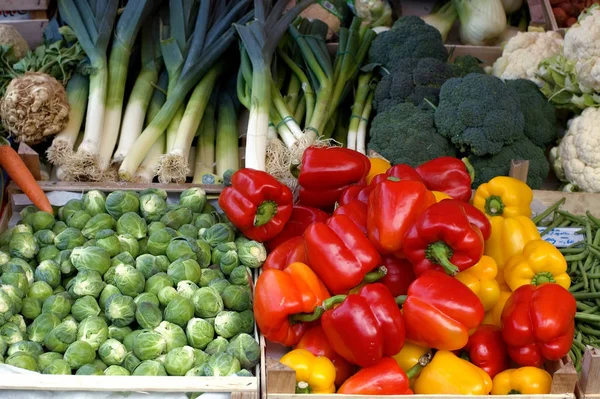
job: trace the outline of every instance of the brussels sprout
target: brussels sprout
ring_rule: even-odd
[[[55,288],[60,285],[61,279],[61,271],[58,264],[53,260],[46,260],[39,264],[34,273],[34,277],[35,281],[44,281],[53,288]]]
[[[30,355],[37,361],[39,357],[44,351],[42,346],[40,343],[31,341],[20,341],[9,346],[7,353],[6,353],[8,357],[18,352],[26,353]]]
[[[251,240],[246,237],[242,235],[238,235],[234,241],[234,242],[238,248],[246,244],[251,241]]]
[[[175,298],[179,296],[178,295],[176,289],[172,287],[164,287],[158,292],[158,297],[160,304],[161,305],[165,307]]]
[[[104,288],[101,293],[98,300],[98,304],[99,304],[101,309],[104,310],[106,309],[106,305],[110,297],[111,297],[116,294],[121,294],[121,291],[116,287],[113,285],[109,284],[104,287]]]
[[[61,357],[57,359],[53,359],[46,367],[42,368],[42,374],[57,375],[71,375],[71,368],[68,362],[62,358],[62,354]]]
[[[238,255],[236,251],[229,251],[224,253],[220,260],[219,266],[221,270],[225,275],[229,275],[235,268],[239,266],[240,262],[239,261]]]
[[[71,255],[71,261],[77,270],[89,270],[94,271],[102,275],[110,268],[111,262],[109,254],[102,248],[95,246],[91,246],[87,247],[78,247],[73,249]]]
[[[14,257],[29,260],[33,259],[39,251],[39,247],[34,237],[31,233],[13,233],[12,237],[9,244],[10,255]]]
[[[123,327],[129,325],[135,319],[136,309],[135,301],[130,296],[115,294],[108,299],[105,309],[106,317],[114,325],[118,327]]]
[[[124,214],[130,212],[137,212],[139,208],[139,199],[137,194],[132,192],[126,191],[116,191],[109,194],[106,199],[105,204],[105,209],[112,217],[117,218],[121,217]]]
[[[133,256],[128,252],[122,252],[112,258],[111,262],[111,266],[127,265],[134,266],[135,266],[135,260]]]
[[[170,242],[173,237],[168,231],[164,230],[158,230],[150,234],[148,241],[147,248],[149,253],[153,255],[165,255]]]
[[[56,315],[59,319],[63,319],[65,317],[70,313],[73,302],[71,297],[68,292],[62,292],[60,293],[54,294],[49,297],[43,302],[42,309],[42,313],[52,313]]]
[[[83,341],[88,343],[94,351],[98,349],[101,344],[108,339],[108,326],[105,320],[100,317],[88,317],[80,322],[77,333],[77,337],[78,341]]]
[[[56,235],[60,234],[63,231],[68,227],[66,223],[63,221],[56,221],[52,229],[53,233]]]
[[[194,352],[194,367],[197,367],[202,365],[207,362],[210,357],[210,355],[209,355],[202,350],[194,348],[193,350]]]
[[[5,248],[3,247],[7,247],[9,243],[13,233],[14,233],[15,229],[14,227],[8,229],[3,232],[0,232],[0,247]],[[30,227],[29,229],[32,234],[33,232],[31,228]],[[26,225],[25,225],[23,226],[28,226]]]
[[[166,352],[166,340],[161,334],[155,331],[142,331],[133,342],[133,352],[138,359],[143,360],[147,360],[154,359]]]
[[[179,326],[173,323],[167,321],[163,321],[162,323],[153,330],[159,333],[163,336],[166,342],[166,351],[168,352],[177,347],[181,347],[187,345],[187,338],[184,330]]]
[[[11,286],[17,289],[19,293],[18,297],[22,297],[24,292],[28,292],[29,288],[29,283],[27,277],[24,272],[4,272],[0,278],[0,284],[3,284],[5,286]]]
[[[181,206],[169,211],[160,219],[166,226],[176,230],[180,228],[182,225],[191,223],[193,219],[193,214],[192,210],[186,207]]]
[[[0,326],[7,322],[9,318],[13,315],[15,310],[15,306],[9,295],[2,290],[0,290]]]
[[[216,334],[228,339],[233,337],[238,334],[242,332],[239,313],[231,311],[222,311],[216,316],[214,326]]]
[[[58,211],[58,216],[61,221],[66,221],[70,215],[78,211],[83,210],[83,201],[76,199],[71,199],[62,207]]]
[[[54,216],[50,213],[45,212],[41,211],[37,211],[32,217],[31,222],[32,220],[32,225],[34,232],[47,229],[52,229],[55,222]]]
[[[122,343],[115,339],[108,339],[100,345],[98,350],[98,354],[104,363],[108,365],[120,365],[124,359],[127,354],[127,350]]]
[[[139,243],[135,237],[129,234],[123,234],[118,236],[120,244],[120,252],[128,252],[134,259],[140,254],[140,250]]]
[[[180,235],[194,240],[197,238],[198,232],[194,225],[190,224],[184,224],[177,230]]]
[[[134,298],[134,300],[135,304],[139,307],[140,304],[144,302],[148,302],[153,304],[159,307],[160,303],[157,296],[151,293],[147,292],[144,292]]]
[[[199,230],[199,238],[201,238],[208,243],[211,247],[215,247],[221,243],[230,242],[234,241],[235,237],[235,232],[232,227],[227,224],[223,223],[218,223],[208,228]]]
[[[106,197],[104,193],[100,191],[96,190],[92,190],[83,195],[82,199],[83,205],[83,209],[93,216],[102,213],[106,213],[105,205],[106,201]]]
[[[10,256],[9,254],[5,252],[0,250],[0,267],[6,264],[10,261]],[[38,254],[39,256],[39,253]]]
[[[157,255],[155,261],[160,271],[166,273],[171,262],[169,260],[167,256],[163,255]]]
[[[247,334],[252,334],[254,333],[255,325],[254,314],[252,310],[246,310],[239,313],[240,328],[240,332],[249,333]]]
[[[78,340],[69,345],[64,355],[64,360],[68,363],[71,369],[78,369],[84,365],[93,362],[96,356],[95,350],[89,342]]]
[[[130,350],[125,357],[122,366],[126,369],[131,373],[135,370],[135,369],[141,362],[141,360],[136,357]]]
[[[27,328],[27,335],[31,341],[38,342],[43,342],[47,334],[60,324],[61,322],[60,318],[56,314],[52,313],[41,313]]]
[[[205,241],[201,239],[196,240],[196,245],[198,246],[197,259],[198,263],[200,264],[201,268],[207,268],[211,263],[211,248],[209,244]]]
[[[43,370],[48,366],[55,360],[59,359],[63,360],[63,355],[62,353],[52,352],[47,352],[39,355],[37,361],[39,369]]]
[[[190,208],[194,212],[202,212],[203,209],[207,202],[206,192],[202,189],[198,187],[193,187],[183,191],[180,195],[180,205]]]
[[[44,281],[35,281],[30,287],[27,296],[30,299],[37,299],[43,301],[53,294],[53,289],[49,284]]]
[[[141,196],[150,194],[154,194],[158,196],[166,201],[168,197],[168,194],[166,190],[160,188],[150,187],[139,192],[139,196],[141,197]]]
[[[25,273],[28,283],[31,284],[34,282],[34,274],[32,266],[24,260],[19,258],[11,258],[7,263],[2,266],[2,274],[14,272],[17,273]]]
[[[0,327],[0,338],[2,338],[7,345],[10,345],[24,340],[24,335],[17,324],[11,322],[7,322]],[[41,342],[40,340],[35,342]]]
[[[40,263],[46,260],[55,260],[56,257],[60,254],[60,250],[52,244],[41,248],[40,249],[36,258],[38,262],[39,263]],[[0,251],[0,258],[1,258],[2,254]],[[0,259],[0,264],[2,263]]]
[[[105,229],[98,232],[95,237],[96,241],[96,246],[101,248],[106,251],[111,258],[117,256],[121,251],[120,246],[120,242],[116,234],[113,230],[109,229]]]
[[[218,221],[217,219],[213,214],[207,213],[201,213],[203,214],[196,215],[194,218],[193,223],[197,230],[208,228],[219,222]]]
[[[142,328],[147,329],[153,329],[160,325],[162,321],[162,313],[160,309],[156,304],[148,302],[143,302],[138,305],[135,316],[137,322]]]
[[[249,286],[252,280],[252,276],[251,272],[249,268],[245,266],[238,266],[233,270],[229,276],[229,280],[232,284],[240,286]]]
[[[54,244],[54,239],[56,235],[52,230],[46,229],[44,230],[40,230],[35,233],[34,232],[34,237],[36,240],[40,249]]]
[[[6,284],[2,284],[0,287],[0,291],[7,296],[9,302],[8,303],[11,313],[15,314],[21,311],[22,307],[22,299],[20,299],[24,297],[25,292],[15,286]],[[12,316],[8,314],[3,315],[6,319]]]
[[[28,353],[22,352],[16,352],[8,357],[5,361],[5,364],[15,367],[21,368],[33,371],[38,371],[37,363],[34,357]]]
[[[89,213],[83,210],[81,210],[73,213],[66,219],[66,223],[68,227],[76,228],[80,230],[84,228],[87,223],[92,217]]]
[[[71,296],[76,299],[88,295],[97,298],[100,294],[106,285],[102,280],[100,274],[92,270],[82,269],[78,273],[65,287]]]
[[[153,221],[155,222],[151,222],[148,226],[148,236],[150,236],[157,231],[161,231],[166,229],[166,225],[164,223],[157,221]]]
[[[128,265],[118,265],[115,270],[115,286],[120,290],[122,294],[134,297],[143,292],[145,285],[145,279],[142,273],[133,267]]]
[[[147,245],[148,241],[148,237],[144,237],[144,238],[138,240],[139,251],[139,255],[149,254],[148,253]]]
[[[20,314],[16,314],[9,318],[8,321],[9,322],[13,323],[19,327],[20,331],[24,334],[26,333],[26,325],[24,317]]]
[[[208,344],[213,340],[214,336],[214,329],[212,325],[204,319],[198,318],[192,318],[188,323],[186,329],[186,334],[189,345],[195,348],[200,349],[205,349]]]
[[[48,350],[56,352],[64,353],[70,344],[77,340],[78,327],[76,322],[74,320],[66,319],[44,336],[44,344]]]
[[[115,219],[110,215],[105,213],[101,213],[94,216],[87,222],[85,226],[81,231],[81,232],[85,238],[90,239],[94,238],[97,234],[99,232],[106,229],[114,229],[116,224]]]
[[[248,309],[252,307],[251,298],[252,294],[250,288],[247,286],[230,285],[224,289],[221,295],[226,309],[233,310],[233,311],[240,312]]]
[[[183,346],[185,347],[176,348],[167,353],[164,363],[164,366],[168,374],[172,376],[183,376],[193,367],[195,359],[194,350],[189,346]]]
[[[110,338],[118,340],[119,342],[123,342],[125,337],[130,333],[132,332],[132,329],[128,326],[123,327],[119,327],[112,325],[108,327],[109,338]]]
[[[117,221],[116,226],[116,230],[119,235],[124,235],[128,234],[138,239],[145,237],[147,233],[147,226],[146,221],[142,218],[135,212],[127,212],[120,217]]]
[[[40,299],[27,297],[23,299],[22,309],[21,311],[22,315],[28,319],[32,320],[41,314],[42,310],[42,302]]]
[[[104,370],[104,375],[111,376],[127,376],[131,375],[129,371],[125,368],[118,365],[112,365],[110,366]]]
[[[152,360],[147,360],[140,363],[135,369],[132,374],[134,376],[167,376],[164,366],[160,363],[156,361]]]
[[[227,350],[228,353],[238,359],[242,368],[246,369],[250,369],[256,366],[260,360],[260,347],[257,341],[251,336],[249,334],[241,333],[232,339],[229,343]]]
[[[99,368],[95,365],[90,363],[91,364],[86,364],[82,366],[76,371],[76,375],[104,375],[104,374],[103,370]]]
[[[33,220],[33,215],[39,211],[37,207],[34,205],[28,205],[19,212],[19,214],[21,218],[22,223],[26,224],[31,226],[33,223],[32,218]]]
[[[22,233],[26,233],[33,234],[34,232],[31,226],[29,225],[21,224],[17,224],[13,229],[12,234],[9,240],[13,238],[15,234]]]
[[[154,275],[147,279],[145,285],[145,291],[149,293],[153,294],[157,296],[162,288],[169,287],[173,287],[173,282],[171,278],[165,273],[161,272]]]
[[[136,269],[141,272],[146,279],[150,278],[151,276],[160,272],[161,271],[159,265],[157,265],[156,258],[154,255],[149,254],[145,254],[137,257],[136,262]]]
[[[8,346],[8,345],[4,339],[4,338],[0,336],[0,356],[4,356],[6,353]]]
[[[176,237],[172,238],[167,247],[166,251],[166,255],[171,262],[182,259],[189,258],[196,260],[198,256],[199,248],[195,240],[184,237]]]
[[[182,297],[178,296],[170,301],[166,307],[164,311],[164,318],[165,320],[176,324],[182,327],[186,325],[188,321],[194,317],[194,306],[190,300]]]
[[[143,330],[139,329],[141,330],[135,330],[126,335],[123,341],[123,343],[127,349],[130,353],[133,349],[133,344],[137,337],[141,332],[145,331],[147,330]]]
[[[230,251],[234,251],[235,252],[237,248],[235,243],[231,242],[225,242],[227,243],[222,243],[218,244],[215,248],[212,249],[211,254],[211,262],[216,265],[220,264],[222,256]]]
[[[71,261],[70,258],[72,250],[62,250],[54,259],[57,263],[63,275],[69,275],[76,270]]]
[[[101,310],[96,299],[90,296],[85,296],[80,298],[75,301],[71,308],[71,313],[75,319],[79,322],[89,317],[95,317],[100,314]]]
[[[141,195],[139,200],[140,202],[140,213],[147,221],[151,222],[155,222],[160,220],[165,213],[167,208],[167,204],[165,199],[160,196],[156,194],[148,193],[150,194]]]
[[[189,376],[205,376],[204,373],[204,371],[203,364],[194,367],[188,371],[185,375],[186,377]]]
[[[199,264],[193,259],[179,259],[172,262],[169,266],[167,272],[168,276],[173,280],[174,284],[178,284],[180,281],[187,280],[191,281],[195,283],[199,282],[202,272]]]
[[[180,296],[187,299],[191,300],[192,297],[194,292],[198,290],[199,288],[197,284],[191,281],[187,280],[183,280],[177,283],[177,291]]]
[[[241,367],[239,360],[229,354],[225,352],[220,352],[215,355],[211,356],[207,363],[204,364],[204,374],[207,376],[225,376],[232,375],[240,371]]]
[[[212,288],[218,292],[220,294],[222,294],[223,290],[227,287],[231,285],[230,282],[223,278],[215,278],[209,282],[208,287]]]
[[[85,242],[85,238],[80,230],[73,228],[68,227],[60,233],[56,235],[54,241],[54,245],[60,250],[71,250],[74,248],[82,246]]]
[[[249,241],[239,247],[238,248],[238,254],[240,262],[245,266],[252,268],[256,268],[261,267],[266,259],[267,255],[266,249],[263,244],[255,241]]]
[[[192,297],[192,301],[195,311],[195,315],[202,318],[211,317],[215,317],[220,312],[224,310],[224,303],[219,293],[215,289],[208,287],[202,287],[196,291]]]

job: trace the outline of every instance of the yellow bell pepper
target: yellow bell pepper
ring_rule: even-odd
[[[490,238],[486,241],[484,253],[495,260],[498,268],[499,275],[505,264],[508,259],[513,256],[521,253],[528,242],[541,239],[541,237],[536,226],[529,217],[523,216],[517,216],[508,218],[500,217],[492,217],[490,220],[492,231]]]
[[[533,199],[533,192],[526,184],[515,178],[503,176],[498,176],[483,184],[478,187],[473,199],[473,205],[484,213],[489,217],[499,216],[506,217],[525,216],[530,218],[532,213],[531,208],[531,203]]]
[[[286,354],[280,359],[280,363],[285,365],[296,371],[296,380],[297,382],[296,393],[320,393],[324,394],[331,393],[335,393],[335,387],[334,383],[336,376],[335,368],[331,360],[323,356],[316,356],[307,350],[303,349],[294,349]]]
[[[521,286],[530,284],[537,285],[549,282],[557,283],[568,290],[572,281],[567,273],[567,263],[564,257],[558,249],[553,245],[541,239],[531,241],[526,244],[522,253],[509,258],[504,268],[504,278],[507,284],[513,291]]]
[[[482,303],[485,311],[492,309],[499,299],[500,294],[499,283],[495,280],[498,270],[495,261],[490,257],[484,255],[476,265],[457,274],[456,278],[464,284],[473,292],[478,296]]]
[[[502,327],[501,322],[501,315],[506,303],[508,299],[512,293],[511,289],[507,285],[499,284],[499,296],[498,300],[495,305],[491,309],[486,312],[482,324],[490,324],[494,325],[498,327]]]
[[[366,184],[370,184],[371,181],[376,175],[384,173],[391,168],[391,164],[387,160],[380,158],[369,158],[370,164],[370,170],[366,178]]]
[[[407,372],[421,361],[419,360],[430,351],[430,348],[420,346],[408,341],[406,341],[403,347],[399,353],[393,356],[392,356],[396,361],[403,371]],[[415,377],[419,375],[418,373]]]
[[[438,191],[432,191],[436,201],[436,203],[441,201],[445,199],[452,199],[452,197],[442,192]]]
[[[448,351],[438,351],[433,358],[429,365],[425,367],[420,376],[416,381],[414,387],[415,394],[423,394],[427,395],[438,394],[471,395],[485,395],[489,394],[492,388],[492,381],[488,374],[480,368]]]
[[[523,367],[518,369],[508,369],[496,375],[493,380],[492,395],[500,395],[521,394],[525,395],[542,394],[548,394],[551,392],[552,378],[548,372],[542,369],[534,367]]]

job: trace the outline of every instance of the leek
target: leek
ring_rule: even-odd
[[[365,73],[360,76],[358,80],[358,86],[356,90],[355,99],[352,109],[352,113],[348,132],[347,143],[347,147],[351,149],[357,150],[357,138],[359,130],[359,127],[367,98],[371,90],[370,83],[372,77],[372,73]]]
[[[195,158],[193,184],[202,184],[202,179],[205,174],[214,174],[215,162],[215,107],[212,98],[206,109],[198,131],[199,132],[196,147],[196,153]]]
[[[219,97],[216,138],[216,173],[219,177],[223,177],[227,171],[235,171],[239,169],[239,152],[238,148],[239,139],[236,108],[232,97],[224,91]]]
[[[366,155],[366,141],[367,129],[372,109],[373,98],[374,96],[374,91],[371,91],[368,96],[361,116],[359,125],[358,129],[357,138],[356,150],[361,153]]]
[[[230,26],[232,22],[237,20],[243,24],[252,18],[252,13],[243,14],[250,0],[231,0],[228,9],[222,14],[214,14],[214,21],[205,37],[199,34],[192,37],[189,47],[188,55],[179,78],[173,88],[168,91],[167,100],[157,115],[134,143],[135,151],[128,153],[120,167],[119,173],[122,179],[130,180],[143,159],[144,155],[165,131],[184,102],[186,97],[189,93],[221,56],[235,42],[234,31]]]
[[[58,0],[59,13],[75,33],[91,64],[90,86],[84,137],[71,166],[75,175],[86,174],[92,179],[98,179],[102,176],[98,166],[99,151],[101,145],[108,81],[107,59],[106,54],[111,35],[113,25],[117,14],[119,0]]]

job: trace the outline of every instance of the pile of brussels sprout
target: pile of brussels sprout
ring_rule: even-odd
[[[80,200],[71,200],[52,215],[30,206],[21,211],[21,221],[0,236],[0,362],[45,374],[179,376],[250,376],[260,359],[259,346],[254,337],[254,316],[252,311],[251,268],[260,267],[266,258],[266,251],[263,245],[239,235],[223,214],[216,211],[201,188],[192,188],[181,193],[178,204],[168,204],[166,191],[158,189],[149,189],[142,192],[116,191],[107,196],[99,191],[90,191]]]

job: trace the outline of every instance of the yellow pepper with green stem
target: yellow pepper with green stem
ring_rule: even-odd
[[[548,372],[542,369],[534,367],[524,367],[517,369],[508,369],[496,375],[493,380],[492,395],[509,395],[513,394],[520,395],[548,394],[551,392],[552,378]]]
[[[490,257],[484,255],[477,264],[457,274],[455,277],[469,288],[473,292],[476,294],[481,301],[486,312],[491,310],[498,301],[500,294],[499,284],[496,280],[496,276],[498,271],[495,261]]]
[[[324,394],[331,393],[335,393],[335,387],[334,383],[336,376],[335,368],[331,360],[323,356],[316,356],[307,350],[303,349],[294,349],[286,354],[280,359],[280,363],[285,365],[296,371],[296,378],[297,384],[296,389],[296,393],[319,393]]]
[[[397,363],[404,372],[408,373],[413,367],[422,362],[422,358],[430,353],[430,348],[429,348],[415,344],[409,341],[405,341],[404,345],[399,353],[393,356],[392,356]],[[415,379],[421,372],[418,371],[411,381],[411,387]]]
[[[483,184],[478,187],[473,199],[473,205],[489,217],[509,217],[524,216],[530,218],[532,213],[531,208],[531,203],[533,199],[533,192],[526,183],[512,177],[498,176]]]

